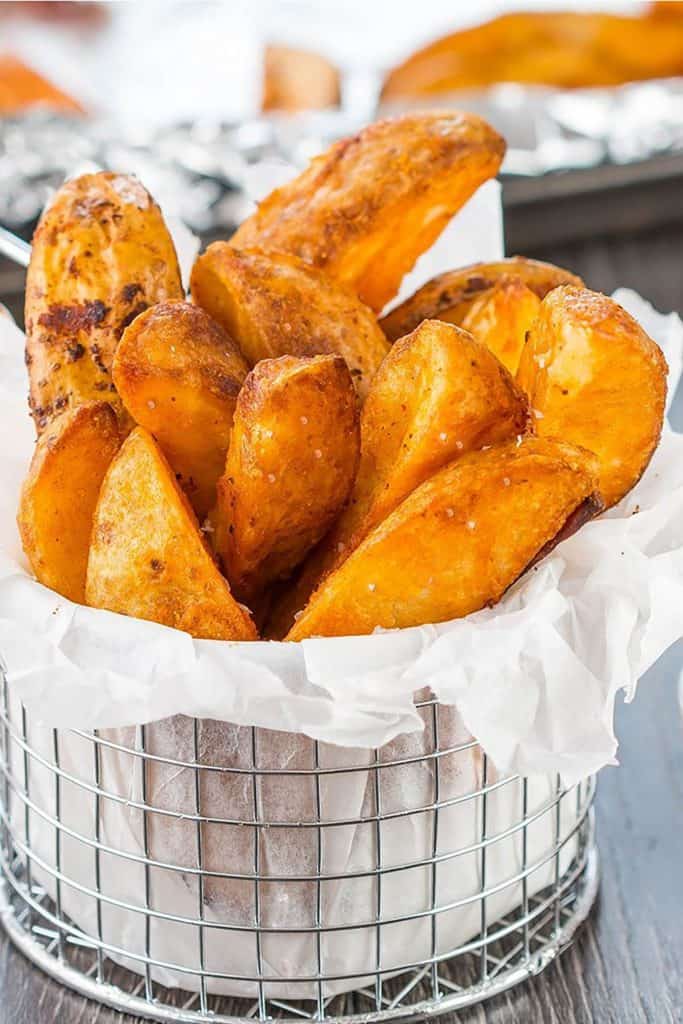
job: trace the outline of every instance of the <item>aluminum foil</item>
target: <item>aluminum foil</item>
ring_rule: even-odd
[[[236,122],[201,120],[154,128],[104,119],[67,117],[40,110],[21,117],[0,120],[0,223],[18,230],[34,222],[50,193],[69,175],[97,168],[123,169],[138,174],[162,205],[201,234],[230,230],[240,222],[259,196],[264,167],[271,181],[274,163],[282,165],[283,179],[335,139],[357,130],[372,117],[407,109],[408,104],[378,107],[354,103],[352,111],[327,111],[295,116],[262,117]],[[568,91],[505,84],[483,91],[462,93],[430,102],[430,106],[470,108],[490,120],[509,141],[503,173],[538,178],[541,191],[544,175],[602,165],[632,163],[683,149],[683,78],[630,84],[617,88]]]

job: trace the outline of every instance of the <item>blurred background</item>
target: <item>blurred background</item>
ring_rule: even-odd
[[[458,106],[482,113],[506,135],[509,147],[503,174],[507,251],[549,259],[581,273],[591,287],[609,292],[619,285],[634,286],[661,308],[683,310],[683,3],[624,3],[480,0],[472,5],[444,0],[338,0],[219,0],[70,3],[56,2],[0,2],[0,224],[29,239],[45,200],[66,175],[100,167],[136,172],[168,212],[176,214],[205,239],[228,236],[262,190],[261,179],[288,175],[326,145],[378,116],[416,107]],[[0,299],[21,320],[23,271],[0,258]]]

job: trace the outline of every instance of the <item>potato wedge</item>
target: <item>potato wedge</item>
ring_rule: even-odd
[[[26,358],[30,381],[30,405],[38,434],[63,410],[91,400],[108,400],[118,414],[122,408],[111,379],[111,366],[116,346],[125,328],[138,313],[154,303],[184,298],[175,250],[158,206],[136,178],[105,172],[81,176],[64,184],[46,209],[35,233],[27,278],[25,312],[26,332]]]
[[[339,354],[345,359],[355,379],[359,393],[365,395],[370,382],[389,347],[373,313],[350,292],[301,260],[285,254],[241,251],[224,242],[215,242],[196,261],[192,273],[191,286],[194,302],[207,311],[235,340],[251,366],[264,359],[287,355],[306,357],[321,354]]]
[[[268,630],[281,636],[320,580],[353,551],[370,530],[385,518],[411,491],[448,462],[476,448],[491,445],[525,432],[530,425],[526,398],[496,357],[461,329],[438,321],[424,321],[415,331],[395,344],[376,375],[361,414],[361,460],[351,500],[324,541],[307,561],[297,583],[276,603]]]
[[[307,360],[286,356],[262,361],[248,376],[237,403],[233,432],[224,474],[219,481],[217,505],[211,517],[214,543],[235,594],[249,603],[272,581],[288,575],[325,533],[349,496],[356,474],[359,455],[358,400],[348,368],[340,356],[318,356]]]
[[[537,432],[543,436],[557,436],[596,452],[600,463],[600,489],[607,507],[614,505],[637,483],[658,444],[664,417],[668,367],[660,349],[624,309],[606,296],[580,288],[562,287],[549,294],[543,302],[522,354],[517,380],[527,393],[536,417]]]
[[[516,277],[541,299],[552,289],[564,284],[583,285],[581,279],[567,270],[547,263],[517,256],[492,263],[478,263],[441,274],[425,284],[414,294],[380,320],[380,324],[389,341],[394,341],[413,330],[425,319],[438,319],[462,326],[465,317],[473,304],[492,288],[503,277]]]
[[[475,339],[492,351],[513,376],[516,374],[527,331],[530,329],[539,309],[541,300],[520,278],[504,276],[493,286],[474,301],[463,319],[462,327],[473,335]]]
[[[431,246],[451,218],[486,180],[497,175],[505,150],[504,140],[484,121],[474,114],[446,111],[410,114],[366,126],[358,135],[337,142],[291,182],[274,191],[238,229],[230,241],[238,249],[257,247],[291,253],[322,269],[337,280],[352,287],[362,301],[378,312],[396,294],[403,276],[412,268],[420,254]]]
[[[290,641],[309,637],[368,634],[378,627],[402,628],[458,618],[496,603],[521,574],[559,538],[567,536],[600,509],[593,456],[552,439],[528,438],[471,454],[445,467],[410,494],[319,587],[287,636]]]
[[[105,402],[95,402],[68,410],[39,437],[27,477],[22,489],[17,520],[24,550],[37,579],[44,585],[77,603],[84,603],[86,571],[93,516],[103,478],[120,444],[118,423],[112,408]]]
[[[156,622],[185,631],[198,638],[225,640],[256,640],[256,630],[247,612],[234,600],[227,582],[220,574],[210,554],[191,507],[156,442],[144,428],[138,427],[127,438],[105,477],[95,512],[86,583],[86,601],[92,606]]]
[[[159,303],[139,315],[126,329],[115,353],[112,370],[113,381],[126,409],[135,422],[149,430],[156,438],[201,521],[215,500],[216,483],[224,468],[237,396],[249,369],[235,343],[202,309],[188,303]]]

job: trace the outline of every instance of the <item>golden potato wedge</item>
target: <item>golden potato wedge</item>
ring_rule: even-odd
[[[390,348],[373,313],[350,292],[301,260],[286,254],[238,250],[225,242],[215,242],[196,261],[192,272],[191,287],[194,301],[222,325],[235,340],[251,366],[264,359],[287,355],[304,357],[322,354],[339,354],[345,359],[355,379],[359,393],[364,396],[372,377]]]
[[[153,437],[143,427],[137,427],[127,438],[105,477],[95,512],[86,582],[86,601],[92,606],[156,622],[185,631],[197,638],[224,640],[256,640],[256,630],[247,612],[234,600],[227,582],[217,569],[186,497]]]
[[[248,376],[237,402],[233,431],[225,471],[218,484],[217,506],[211,516],[214,544],[233,589],[240,598],[250,603],[271,581],[288,575],[327,530],[349,495],[356,473],[359,455],[358,400],[348,368],[340,356],[319,356],[307,359],[285,356],[260,362]]]
[[[665,411],[667,366],[661,350],[623,308],[602,294],[567,286],[553,291],[544,299],[522,354],[517,380],[527,393],[535,415],[537,432],[543,436],[557,436],[596,452],[600,463],[600,490],[607,507],[614,505],[634,486],[648,464],[659,440]]]
[[[83,175],[62,186],[44,213],[35,232],[27,278],[25,310],[27,363],[30,381],[30,405],[38,434],[63,410],[91,400],[106,400],[120,413],[121,406],[110,376],[114,352],[124,329],[138,313],[154,303],[184,298],[175,250],[158,206],[136,178],[107,172]]]
[[[512,375],[516,374],[526,335],[538,312],[541,300],[520,278],[504,276],[493,286],[474,301],[462,321],[462,327],[493,352]]]
[[[414,294],[380,320],[380,324],[389,341],[394,341],[412,331],[425,319],[439,319],[462,326],[465,317],[473,304],[492,288],[503,277],[516,277],[541,299],[552,289],[564,284],[583,285],[581,279],[565,269],[543,262],[516,256],[492,263],[479,263],[444,273],[430,280]]]
[[[22,489],[17,520],[24,550],[37,579],[46,586],[75,602],[84,603],[86,571],[93,516],[103,478],[120,444],[118,423],[112,408],[105,402],[95,402],[68,410],[39,437],[27,477]]]
[[[424,321],[415,331],[395,344],[374,379],[361,414],[361,460],[351,500],[328,535],[307,561],[296,584],[276,602],[268,631],[281,636],[320,580],[353,551],[370,530],[385,518],[411,491],[448,462],[469,451],[524,433],[530,425],[526,398],[496,357],[461,329],[438,321]]]
[[[530,437],[486,450],[474,452],[443,468],[409,495],[318,588],[286,638],[297,641],[314,636],[370,634],[376,627],[401,628],[458,618],[497,602],[528,566],[602,508],[596,493],[595,461],[590,454],[563,443]]]
[[[215,499],[216,483],[224,468],[237,395],[249,370],[236,344],[202,309],[188,303],[159,303],[139,315],[126,329],[115,353],[112,370],[113,381],[126,409],[135,422],[149,430],[160,445],[200,520],[204,519]]]
[[[362,301],[378,312],[396,294],[403,276],[412,268],[420,254],[431,246],[451,218],[486,180],[497,175],[505,150],[505,143],[489,124],[471,113],[445,112],[413,113],[369,125],[357,135],[340,141],[314,160],[300,176],[273,192],[235,232],[230,243],[240,249],[255,247],[291,253],[326,271],[330,276],[352,287]]]

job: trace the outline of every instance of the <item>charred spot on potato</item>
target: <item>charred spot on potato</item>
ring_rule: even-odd
[[[90,354],[94,363],[101,372],[105,374],[109,374],[109,370],[104,362],[99,345],[93,342],[90,347]]]
[[[74,334],[80,331],[88,332],[103,322],[110,310],[101,300],[92,300],[79,305],[70,305],[53,304],[49,305],[47,311],[39,316],[38,322],[42,326],[59,334]]]
[[[157,558],[152,558],[150,562],[150,567],[154,574],[159,574],[163,571],[164,567],[164,562]]]
[[[71,362],[75,362],[81,358],[85,352],[85,348],[80,342],[67,346],[67,356]]]
[[[123,302],[130,303],[136,296],[142,292],[142,286],[138,283],[129,283],[124,286],[121,291],[121,298]]]
[[[137,316],[144,312],[149,308],[149,304],[144,302],[140,302],[128,313],[123,317],[119,325],[118,332],[121,333],[137,318]]]

